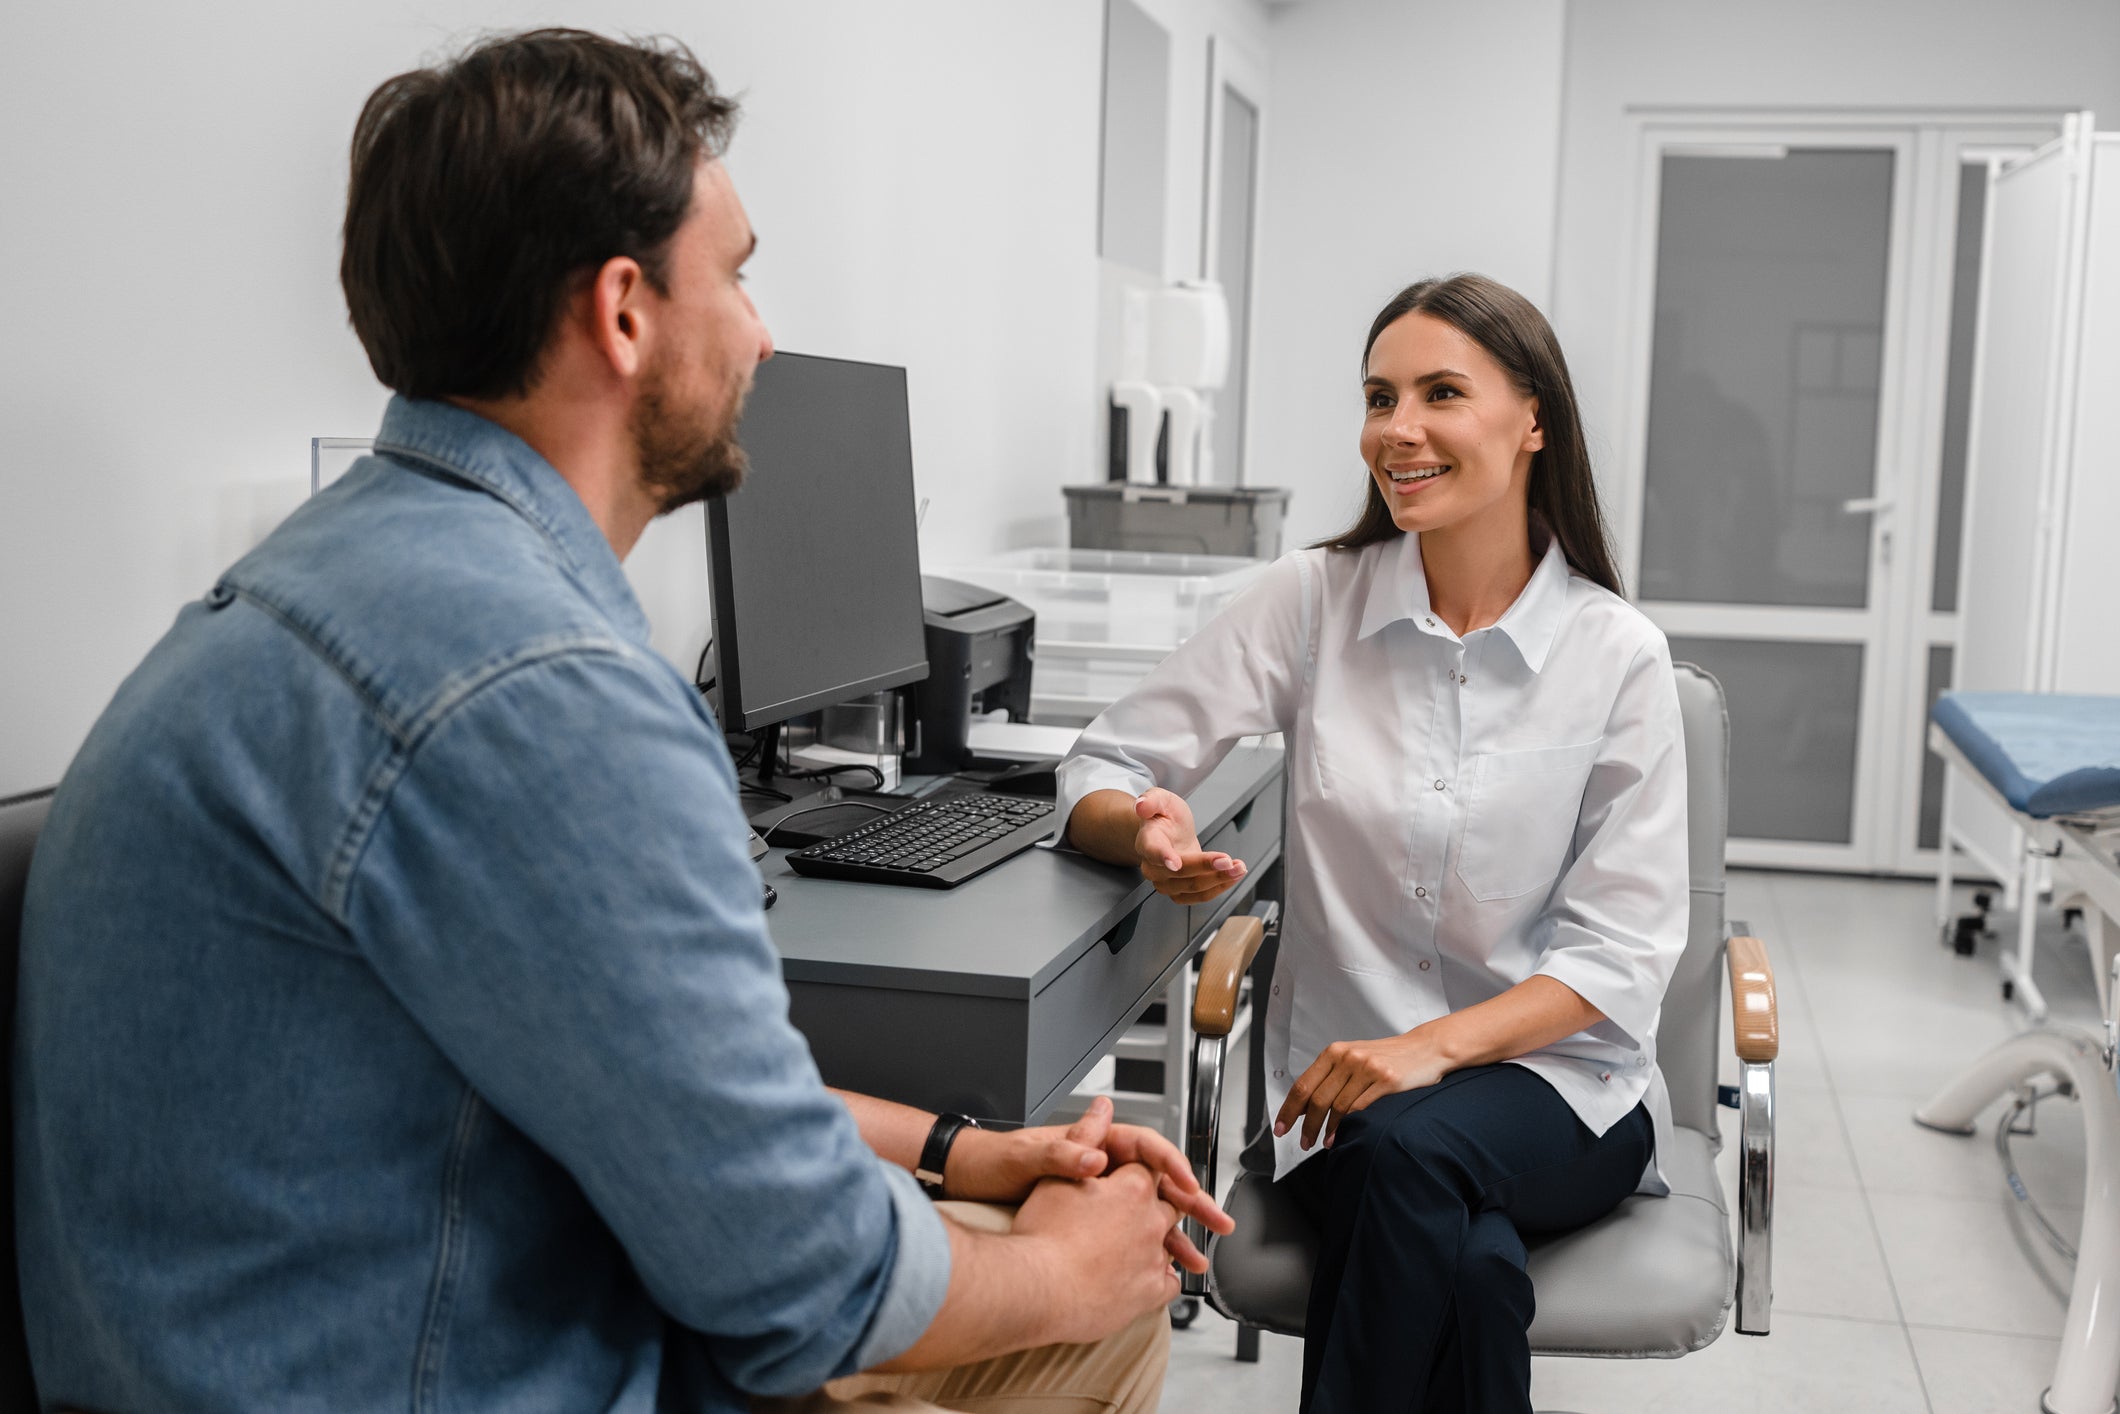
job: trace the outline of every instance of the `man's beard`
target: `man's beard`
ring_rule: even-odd
[[[631,429],[644,487],[655,500],[658,515],[665,515],[693,502],[737,490],[748,468],[747,456],[735,437],[743,400],[741,387],[726,400],[727,412],[719,421],[680,409],[669,396],[669,380],[659,369],[644,384],[632,414]]]

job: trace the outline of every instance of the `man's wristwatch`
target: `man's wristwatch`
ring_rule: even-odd
[[[959,1114],[942,1114],[937,1117],[925,1141],[915,1173],[916,1178],[931,1198],[939,1199],[943,1197],[944,1172],[949,1152],[959,1134],[966,1128],[979,1128],[976,1121]]]

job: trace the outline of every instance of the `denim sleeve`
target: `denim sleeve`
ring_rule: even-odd
[[[843,1106],[823,1088],[804,1038],[791,1026],[779,959],[769,940],[727,753],[665,666],[617,651],[573,651],[518,665],[473,690],[401,752],[400,774],[383,799],[345,896],[348,928],[387,986],[491,1105],[568,1170],[626,1250],[647,1288],[667,1315],[703,1334],[723,1375],[750,1393],[791,1396],[898,1354],[920,1336],[940,1306],[951,1272],[946,1233],[916,1184],[872,1155]]]

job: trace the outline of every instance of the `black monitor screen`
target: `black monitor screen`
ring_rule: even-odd
[[[738,433],[751,467],[742,488],[707,505],[721,711],[726,726],[746,730],[927,676],[905,372],[902,368],[783,353],[759,366]]]

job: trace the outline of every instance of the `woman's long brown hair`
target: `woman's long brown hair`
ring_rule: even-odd
[[[1362,371],[1366,378],[1370,351],[1383,330],[1407,314],[1419,312],[1444,321],[1481,346],[1499,364],[1519,392],[1537,401],[1545,445],[1532,456],[1528,487],[1529,509],[1551,529],[1572,569],[1618,595],[1623,592],[1597,496],[1575,396],[1563,354],[1547,320],[1524,296],[1482,275],[1463,273],[1418,282],[1401,291],[1374,318],[1363,350]],[[1358,519],[1341,534],[1318,543],[1317,549],[1354,550],[1404,534],[1372,477],[1368,479],[1368,493]]]

